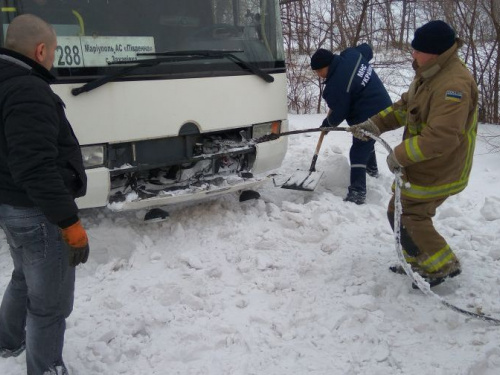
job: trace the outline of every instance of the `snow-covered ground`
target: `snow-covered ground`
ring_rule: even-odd
[[[82,218],[90,236],[91,256],[88,263],[78,268],[75,308],[68,321],[64,356],[72,375],[124,374],[207,375],[393,375],[496,375],[500,373],[500,327],[462,316],[417,290],[412,290],[410,278],[388,272],[388,266],[397,262],[394,239],[386,218],[386,208],[393,179],[385,164],[386,150],[377,145],[381,177],[368,179],[367,205],[359,206],[342,201],[348,184],[350,135],[334,131],[326,137],[317,164],[317,169],[325,172],[315,192],[298,192],[274,187],[271,181],[260,189],[261,199],[240,203],[236,194],[193,205],[173,207],[167,222],[144,224],[141,220],[145,211],[116,214],[103,209],[82,211]],[[464,192],[451,198],[439,209],[435,224],[461,258],[463,274],[433,289],[448,301],[466,309],[500,317],[500,152],[493,152],[485,141],[487,134],[500,135],[500,127],[481,125],[470,185]],[[278,184],[295,170],[309,168],[318,133],[289,136],[289,151],[276,179]],[[11,262],[4,235],[0,232],[0,291],[4,290],[10,276]],[[17,358],[0,359],[0,375],[17,375],[25,373],[25,357],[24,353]],[[321,123],[322,115],[300,116],[290,115],[291,129],[314,127]],[[382,136],[393,146],[400,140],[400,131]]]

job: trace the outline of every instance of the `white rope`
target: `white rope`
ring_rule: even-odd
[[[467,316],[489,322],[495,324],[500,324],[500,319],[489,317],[481,314],[468,311],[458,307],[444,300],[442,297],[431,291],[429,283],[420,275],[412,270],[410,265],[407,263],[403,253],[401,242],[401,217],[402,213],[401,196],[401,192],[404,182],[402,179],[402,175],[401,171],[398,167],[394,173],[395,177],[395,197],[394,228],[394,234],[396,251],[399,261],[405,272],[416,286],[425,294],[431,297],[438,299],[440,303],[456,312],[463,314]],[[362,130],[363,134],[382,144],[389,153],[393,152],[391,146],[383,139],[367,131]]]

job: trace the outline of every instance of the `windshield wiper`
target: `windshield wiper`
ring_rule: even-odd
[[[167,57],[165,58],[160,58],[144,59],[140,60],[136,63],[134,65],[128,66],[112,74],[104,76],[93,81],[87,83],[80,87],[71,89],[71,93],[75,96],[77,96],[85,92],[88,92],[97,88],[116,79],[126,75],[131,72],[139,68],[146,67],[151,67],[163,63],[170,62],[174,62],[191,61],[194,59],[190,57]],[[131,64],[131,61],[121,61],[119,62],[111,62],[107,65],[114,65]]]
[[[235,53],[241,53],[245,51],[241,50],[187,50],[185,51],[170,51],[155,53],[140,53],[136,55],[141,56],[156,56],[167,57],[165,56],[174,57],[182,57],[187,56],[203,58],[226,58],[231,61],[239,65],[240,64],[254,74],[258,76],[268,83],[274,82],[274,77],[266,73],[260,69],[236,56]]]
[[[233,54],[244,52],[241,50],[192,50],[190,51],[172,51],[157,53],[140,53],[136,56],[154,56],[154,58],[148,59],[141,59],[135,64],[124,68],[112,74],[104,76],[93,81],[87,83],[80,87],[71,89],[71,93],[75,96],[95,89],[118,78],[122,77],[139,68],[146,67],[150,67],[164,63],[189,61],[207,59],[219,59],[226,58],[229,60],[241,65],[249,70],[253,73],[269,83],[274,82],[274,77],[264,72],[258,68],[248,63]],[[130,65],[131,61],[118,61],[108,63],[108,65]]]
[[[170,56],[168,57],[177,56],[199,56],[210,57],[215,56],[220,57],[221,55],[239,53],[243,53],[245,50],[232,50],[220,49],[218,50],[189,50],[173,51],[157,52],[153,52],[137,53],[137,56]]]

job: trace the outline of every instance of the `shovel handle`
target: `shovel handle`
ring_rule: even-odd
[[[317,145],[313,157],[309,171],[312,172],[316,171],[315,167],[318,156],[324,137],[326,134],[326,132],[325,131],[321,131],[320,137],[319,137]]]

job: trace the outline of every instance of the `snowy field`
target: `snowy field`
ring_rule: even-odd
[[[388,266],[397,262],[394,239],[385,214],[393,178],[385,164],[386,150],[376,145],[381,174],[378,179],[368,178],[367,204],[360,206],[343,202],[348,183],[350,135],[337,132],[326,135],[316,168],[325,174],[314,192],[299,192],[276,188],[270,180],[260,189],[261,199],[240,203],[236,194],[193,205],[172,207],[168,222],[145,224],[140,221],[146,211],[116,214],[103,209],[82,211],[82,218],[90,237],[91,255],[89,261],[78,269],[75,309],[68,321],[64,357],[72,375],[124,374],[131,375],[159,374],[164,375],[388,375],[498,375],[500,371],[500,327],[464,317],[411,287],[410,278],[388,272]],[[493,152],[486,135],[500,135],[500,127],[481,125],[470,185],[463,193],[448,200],[438,211],[436,225],[462,261],[463,274],[433,289],[448,301],[464,308],[500,318],[500,152]],[[318,133],[289,136],[289,151],[276,179],[278,184],[295,170],[309,168]],[[11,263],[5,236],[0,232],[0,289],[2,293],[10,277]],[[18,375],[25,373],[25,357],[24,353],[17,358],[0,359],[0,375]],[[291,129],[315,127],[322,123],[323,115],[303,116],[290,115]],[[398,144],[401,132],[392,132],[382,137],[392,145]]]

